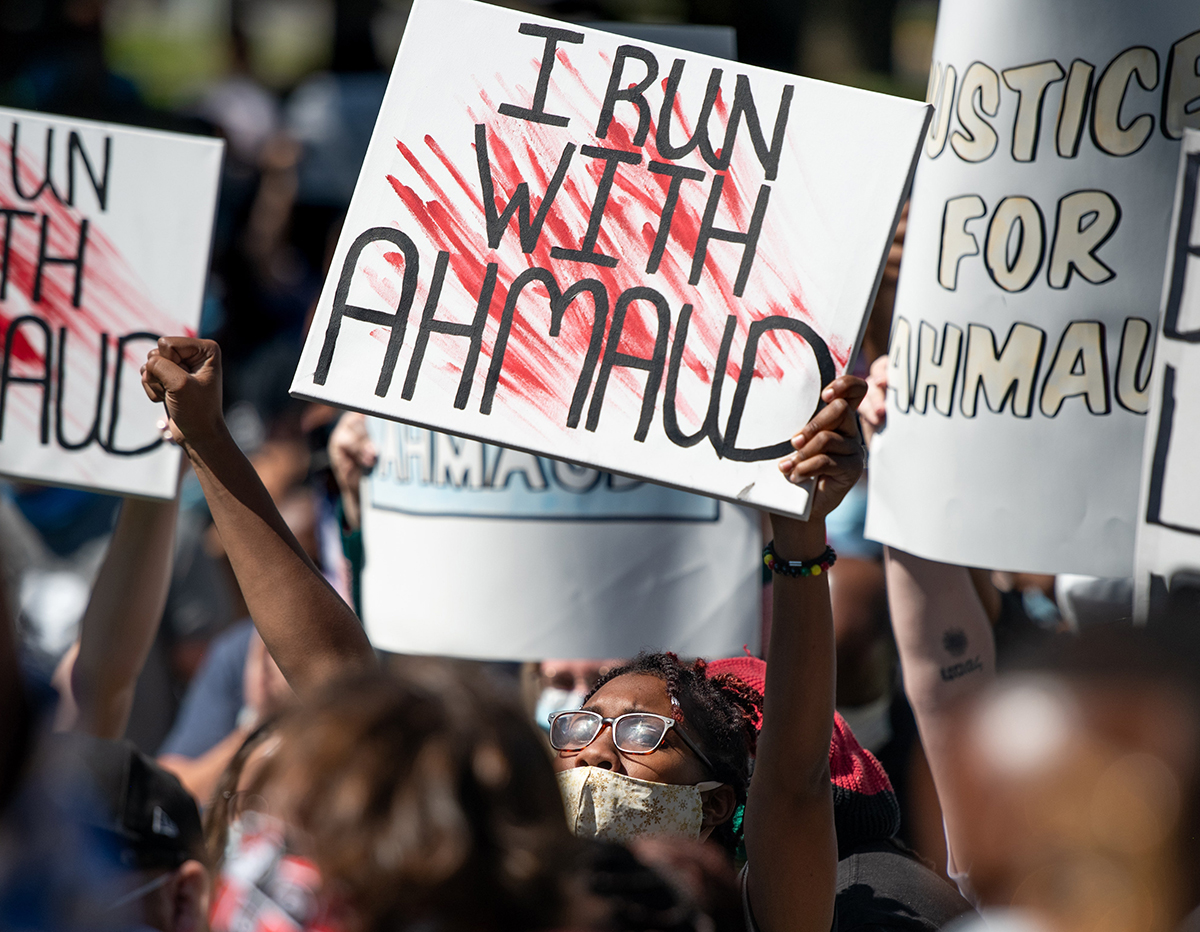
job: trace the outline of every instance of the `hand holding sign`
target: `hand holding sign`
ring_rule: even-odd
[[[348,412],[341,417],[330,436],[328,448],[331,469],[340,492],[346,525],[352,530],[359,528],[361,524],[360,482],[375,464],[378,458],[378,451],[368,432],[365,417],[358,412]]]
[[[865,460],[865,453],[858,428],[856,410],[867,392],[867,383],[858,377],[846,375],[834,380],[821,393],[825,405],[791,441],[797,451],[779,462],[779,468],[794,484],[816,479],[809,518],[823,518],[836,507],[861,476]]]

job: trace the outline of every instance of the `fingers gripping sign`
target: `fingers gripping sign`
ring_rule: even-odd
[[[213,436],[223,429],[220,349],[214,341],[179,337],[163,337],[149,354],[141,370],[143,388],[150,399],[165,405],[169,421],[168,427],[174,440],[183,445],[193,445]]]
[[[857,409],[867,392],[868,384],[858,377],[846,375],[834,380],[823,389],[821,397],[824,405],[801,431],[790,440],[795,451],[777,464],[789,481],[797,484],[816,479],[812,494],[811,518],[822,518],[833,510],[861,475],[865,461],[865,454],[856,414]]]

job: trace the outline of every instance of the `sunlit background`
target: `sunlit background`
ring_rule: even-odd
[[[391,67],[411,4],[410,0],[73,0],[64,4],[64,15],[80,24],[99,22],[109,68],[131,81],[149,104],[166,108],[186,107],[230,74],[246,74],[276,92],[286,94],[312,74],[335,67],[354,67],[338,60],[337,47],[357,46],[363,54],[357,68]],[[909,96],[923,96],[933,39],[937,5],[935,0],[551,0],[545,3],[501,4],[566,19],[733,25],[737,30],[741,60],[823,79]],[[3,56],[4,102],[20,104],[22,88],[12,87],[13,69],[47,29],[60,0],[17,0],[3,4],[5,44],[18,54]]]

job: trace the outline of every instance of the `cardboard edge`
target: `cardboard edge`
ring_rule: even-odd
[[[143,492],[135,492],[106,485],[88,484],[49,477],[45,478],[32,477],[6,470],[0,470],[0,476],[27,484],[43,487],[64,488],[124,498],[130,498],[150,502],[171,502],[178,496],[182,483],[182,474],[177,460],[175,466],[176,476],[170,494],[161,496]],[[168,441],[182,457],[182,449],[172,442]]]
[[[849,356],[851,366],[861,351],[862,345],[886,267],[891,246],[904,209],[910,198],[916,172],[923,150],[923,145],[933,114],[933,105],[925,103],[925,117],[916,138],[916,145],[897,207],[895,215],[890,226],[885,246],[860,326]]]
[[[514,451],[612,473],[623,477],[651,483],[680,491],[703,496],[736,505],[753,508],[757,511],[778,514],[806,522],[811,514],[812,492],[812,483],[801,485],[807,492],[804,508],[797,510],[787,510],[769,507],[747,498],[743,499],[733,496],[720,495],[634,473],[618,471],[608,466],[584,459],[572,460],[554,456],[530,447],[498,441],[468,432],[450,432],[441,427],[417,420],[386,416],[378,412],[316,396],[298,389],[294,381],[288,395],[295,399],[356,412],[371,417],[387,420],[496,446],[501,446]]]
[[[81,126],[101,131],[113,131],[154,138],[167,139],[217,147],[225,150],[226,142],[222,137],[160,129],[116,122],[74,117],[58,113],[38,111],[15,107],[0,107],[0,115],[10,113],[20,114],[26,117],[47,122],[55,122]]]
[[[1189,155],[1200,152],[1200,130],[1186,128],[1180,143],[1169,229],[1169,237],[1163,272],[1163,281],[1154,333],[1152,373],[1147,389],[1150,393],[1150,406],[1146,413],[1146,428],[1142,451],[1135,530],[1133,575],[1134,581],[1134,623],[1139,626],[1148,623],[1151,605],[1150,582],[1151,570],[1145,558],[1152,544],[1143,538],[1149,533],[1156,537],[1173,532],[1166,528],[1157,528],[1150,532],[1146,517],[1149,503],[1150,481],[1161,414],[1160,400],[1165,362],[1161,349],[1163,318],[1170,296],[1171,280],[1174,272],[1175,254],[1171,246],[1178,234],[1182,197],[1181,187]],[[1162,549],[1160,539],[1154,546],[1155,552]]]

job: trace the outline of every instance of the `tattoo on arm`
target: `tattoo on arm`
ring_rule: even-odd
[[[983,667],[981,656],[977,656],[963,660],[941,667],[940,674],[943,681],[948,682],[974,672],[981,671]],[[942,639],[942,648],[954,659],[962,658],[969,648],[969,638],[962,629],[952,628],[944,632]]]

